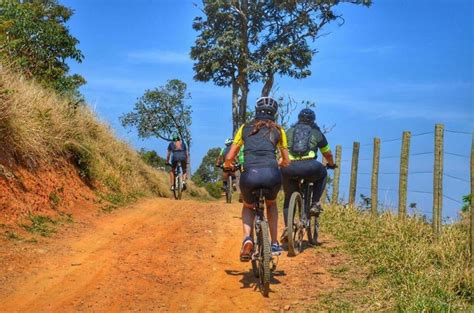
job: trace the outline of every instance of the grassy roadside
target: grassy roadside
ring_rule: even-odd
[[[325,294],[312,309],[335,311],[369,311],[432,312],[468,311],[473,309],[473,287],[470,282],[469,253],[469,226],[466,219],[456,223],[443,226],[443,235],[436,241],[432,235],[431,226],[419,217],[409,218],[401,222],[396,215],[385,213],[374,219],[367,213],[353,209],[334,206],[326,209],[321,220],[322,232],[329,233],[342,242],[342,249],[353,256],[353,260],[343,268],[330,269],[335,275],[343,278],[349,282],[341,289]]]

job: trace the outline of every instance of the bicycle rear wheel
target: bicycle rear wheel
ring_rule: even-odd
[[[227,180],[226,197],[226,201],[227,203],[231,203],[232,201],[232,188],[233,180],[231,175],[229,175]]]
[[[311,215],[310,212],[310,208],[312,201],[312,194],[310,188],[307,188],[306,192],[305,201],[305,211],[307,218],[309,222],[306,229],[308,240],[308,242],[312,245],[316,245],[318,241],[319,227],[319,214],[317,215]]]
[[[182,199],[183,185],[183,178],[181,172],[178,176],[178,199],[180,200]]]
[[[318,241],[319,229],[319,214],[315,216],[310,216],[309,222],[310,221],[307,231],[308,237],[308,241],[313,245],[317,245]]]
[[[271,250],[269,236],[269,232],[268,223],[265,221],[260,221],[260,230],[257,235],[258,239],[258,249],[259,254],[258,261],[260,287],[262,294],[266,297],[268,297],[270,289],[271,271],[270,267],[271,259]]]
[[[291,196],[288,209],[287,222],[288,253],[289,256],[295,256],[300,253],[302,249],[305,226],[303,222],[303,201],[301,196],[299,192],[294,192]]]

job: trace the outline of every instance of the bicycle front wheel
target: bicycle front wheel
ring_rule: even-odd
[[[259,255],[258,259],[259,263],[258,266],[259,270],[259,274],[260,286],[262,294],[266,297],[268,297],[270,289],[271,271],[270,267],[271,259],[271,249],[269,237],[269,233],[268,222],[264,221],[260,221],[260,230],[258,236],[258,243]]]
[[[294,192],[291,196],[288,209],[287,216],[287,227],[288,249],[288,256],[295,256],[301,252],[303,244],[303,240],[305,229],[303,218],[302,210],[303,202],[300,192]]]

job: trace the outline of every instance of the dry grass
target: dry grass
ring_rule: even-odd
[[[369,214],[353,208],[331,207],[324,212],[321,223],[323,232],[329,232],[344,243],[344,249],[354,256],[354,264],[351,264],[352,274],[348,272],[347,279],[353,282],[350,286],[327,295],[319,304],[332,311],[373,311],[434,312],[467,311],[473,308],[473,287],[470,280],[469,254],[469,231],[468,218],[453,224],[443,226],[442,236],[437,240],[433,237],[431,227],[420,217],[408,218],[404,221],[399,220],[397,216],[387,212],[374,219]]]
[[[36,83],[24,80],[19,76],[4,69],[0,69],[0,139],[3,154],[8,154],[21,164],[31,168],[44,164],[52,164],[57,157],[70,159],[76,164],[83,179],[107,193],[138,196],[149,195],[170,196],[167,175],[154,169],[143,162],[135,151],[126,143],[117,139],[109,126],[99,120],[88,106],[82,105],[75,108],[65,99],[60,98],[52,92],[39,87]],[[197,197],[206,197],[206,192],[202,189],[191,186],[190,194]]]

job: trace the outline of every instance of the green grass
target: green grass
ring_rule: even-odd
[[[452,224],[443,226],[443,234],[437,241],[432,234],[431,226],[419,217],[411,218],[401,221],[395,215],[385,213],[374,219],[369,214],[353,209],[346,209],[339,207],[325,209],[321,222],[321,231],[331,234],[343,243],[342,249],[352,256],[354,264],[329,269],[336,276],[344,276],[350,283],[339,290],[324,295],[317,307],[332,311],[367,311],[438,312],[467,311],[473,308],[473,287],[470,280],[469,255],[469,228],[466,220]]]
[[[48,237],[55,233],[56,233],[56,226],[58,222],[49,216],[37,215],[30,214],[28,217],[30,223],[26,224],[21,224],[22,227],[27,231],[34,234],[37,234],[44,237]]]
[[[57,232],[57,227],[65,223],[73,223],[74,221],[73,217],[71,213],[59,212],[59,216],[55,218],[49,216],[29,214],[28,217],[28,223],[24,223],[20,225],[23,228],[30,233],[39,235],[43,237],[48,237]]]

